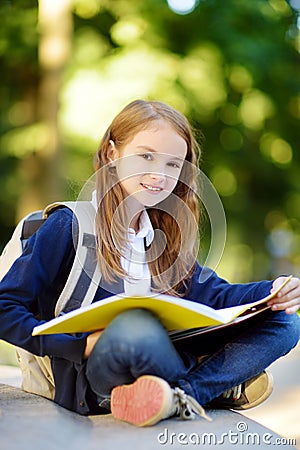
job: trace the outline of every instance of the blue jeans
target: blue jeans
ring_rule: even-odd
[[[196,399],[203,406],[227,390],[260,373],[273,362],[290,351],[298,343],[300,331],[300,321],[297,315],[288,315],[284,312],[267,312],[239,324],[209,333],[176,345],[172,343],[165,329],[157,318],[151,312],[141,309],[125,311],[114,319],[99,338],[87,362],[86,375],[92,389],[97,395],[100,406],[109,408],[111,391],[115,386],[132,383],[138,377],[144,375],[155,375],[164,379],[172,386],[177,386]],[[198,363],[200,355],[210,355],[202,361]]]

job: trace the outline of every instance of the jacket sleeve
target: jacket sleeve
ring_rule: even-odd
[[[195,271],[193,275],[190,289],[187,298],[194,301],[205,304],[215,309],[220,309],[253,302],[261,299],[268,295],[269,295],[273,281],[268,281],[266,280],[257,282],[245,283],[238,283],[232,284],[221,278],[212,270],[208,268],[204,268],[197,264]]]
[[[66,280],[67,273],[70,269],[75,255],[72,236],[72,212],[66,208],[61,208],[52,213],[42,226],[29,240],[23,253],[15,262],[9,271],[0,283],[0,338],[40,356],[46,355],[59,357],[76,362],[81,362],[86,342],[86,335],[71,336],[66,334],[48,335],[32,337],[32,329],[46,320],[37,320],[38,315],[47,320],[53,317],[55,305],[59,294],[58,287],[62,288]]]

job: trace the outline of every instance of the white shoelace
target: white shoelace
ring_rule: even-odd
[[[188,395],[180,388],[177,387],[173,389],[174,393],[175,400],[176,414],[180,416],[181,419],[189,420],[194,419],[196,415],[198,415],[204,418],[209,421],[213,420],[205,413],[204,408],[192,397]]]
[[[224,398],[229,399],[232,395],[233,400],[237,400],[241,397],[242,391],[242,384],[240,384],[224,392],[222,395]]]

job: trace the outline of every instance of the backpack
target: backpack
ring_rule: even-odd
[[[76,239],[77,243],[75,258],[72,267],[65,285],[57,301],[55,309],[55,316],[65,313],[85,305],[92,303],[101,279],[101,274],[97,262],[95,232],[95,210],[91,202],[85,201],[76,202],[59,202],[48,205],[44,211],[36,211],[29,214],[18,223],[11,238],[0,257],[0,282],[16,260],[22,253],[30,236],[36,232],[54,210],[61,207],[68,207],[76,217],[78,226]],[[55,387],[50,358],[46,356],[42,357],[34,355],[23,349],[17,348],[17,355],[22,373],[22,389],[28,392],[40,395],[50,399],[54,399],[55,393]]]

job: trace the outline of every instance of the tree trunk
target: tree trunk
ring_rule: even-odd
[[[64,187],[62,173],[62,152],[60,146],[58,119],[59,96],[62,71],[69,57],[73,30],[71,0],[39,0],[39,59],[40,78],[35,101],[36,105],[36,122],[40,125],[43,136],[40,147],[21,163],[21,173],[23,181],[23,192],[20,198],[17,215],[21,217],[33,210],[43,208],[46,204],[63,198]]]

